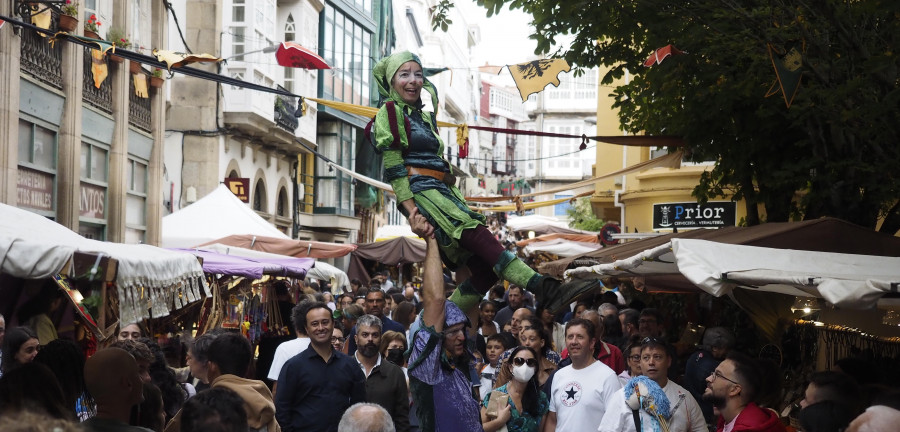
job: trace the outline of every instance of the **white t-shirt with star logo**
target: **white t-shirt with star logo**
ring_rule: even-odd
[[[588,367],[577,370],[570,365],[559,370],[555,373],[551,390],[550,405],[550,411],[555,412],[557,416],[556,431],[592,431],[597,429],[604,415],[608,401],[612,398],[615,392],[622,387],[614,371],[601,362],[595,361]]]

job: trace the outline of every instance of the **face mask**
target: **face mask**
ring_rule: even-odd
[[[513,378],[517,381],[522,382],[528,382],[533,376],[535,372],[534,368],[527,365],[528,364],[524,364],[520,366],[514,366],[512,369]]]
[[[402,365],[404,361],[403,348],[394,348],[392,349],[388,349],[386,359],[392,363],[398,365]]]

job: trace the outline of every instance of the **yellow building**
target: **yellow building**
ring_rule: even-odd
[[[633,232],[670,231],[675,228],[717,227],[737,224],[747,215],[743,202],[732,203],[729,197],[717,199],[698,210],[692,191],[698,183],[702,172],[712,169],[713,164],[683,164],[680,169],[654,168],[641,172],[607,179],[597,183],[590,199],[595,215],[605,221],[620,223],[623,232]],[[655,151],[645,147],[630,147],[601,143],[596,145],[596,162],[594,168],[594,175],[610,173],[665,154],[664,150]],[[617,111],[612,108],[614,100],[610,95],[612,88],[627,82],[628,75],[609,86],[599,84],[606,71],[602,69],[598,76],[598,85],[603,90],[598,92],[597,119],[597,136],[623,135]]]

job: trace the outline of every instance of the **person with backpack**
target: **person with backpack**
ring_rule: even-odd
[[[384,103],[367,129],[368,138],[384,156],[384,179],[390,182],[397,197],[398,210],[409,219],[421,214],[428,222],[416,235],[436,238],[444,265],[453,271],[458,269],[469,278],[458,278],[459,284],[450,299],[468,314],[476,312],[478,304],[488,290],[501,278],[535,293],[538,301],[551,311],[557,312],[574,301],[591,294],[602,285],[598,280],[580,280],[562,286],[559,280],[538,274],[530,267],[504,248],[486,226],[484,216],[469,209],[452,173],[450,165],[442,156],[444,145],[437,128],[438,95],[435,87],[426,77],[418,55],[405,51],[390,55],[379,62],[373,70],[375,84]],[[432,111],[425,111],[421,95],[423,88],[430,96]]]

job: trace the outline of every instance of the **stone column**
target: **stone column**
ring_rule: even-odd
[[[161,238],[161,223],[163,203],[162,196],[166,120],[165,122],[166,95],[165,91],[168,84],[164,83],[163,87],[156,89],[150,89],[151,99],[151,129],[154,143],[148,170],[148,184],[146,208],[146,226],[145,243],[160,246]],[[168,17],[163,2],[154,2],[151,6],[151,15],[155,24],[151,29],[153,46],[168,47],[167,30]]]
[[[107,218],[108,222],[107,233],[107,240],[113,242],[125,242],[125,211],[127,194],[126,167],[128,160],[129,97],[131,75],[129,71],[130,59],[110,69],[110,75],[112,90],[112,114],[115,125],[109,155],[109,186],[107,194]],[[113,25],[124,29],[128,35],[132,4],[127,6],[114,8],[113,19]]]
[[[78,233],[81,198],[80,171],[82,121],[83,62],[84,50],[82,46],[74,43],[64,43],[63,47],[61,67],[63,92],[66,100],[62,115],[58,138],[58,145],[57,222]],[[84,16],[82,8],[80,12]]]
[[[0,32],[0,70],[6,71],[0,79],[0,100],[5,101],[0,106],[0,148],[0,202],[15,206],[17,201],[18,129],[20,98],[19,82],[20,78],[20,62],[21,38],[13,32],[11,25],[7,24],[6,29]],[[0,2],[0,13],[6,16],[13,16],[12,2]]]

